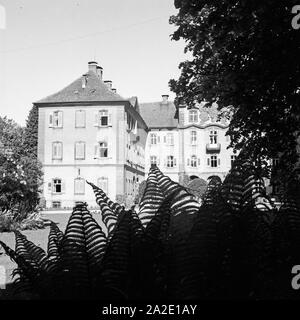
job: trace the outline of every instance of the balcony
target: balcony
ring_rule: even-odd
[[[209,152],[220,152],[221,148],[221,144],[220,143],[210,144],[212,143],[207,143],[206,146],[206,151]]]

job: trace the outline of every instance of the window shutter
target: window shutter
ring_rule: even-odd
[[[64,112],[60,111],[58,113],[58,127],[63,127],[63,113]]]
[[[207,165],[210,166],[210,158],[207,158]]]
[[[157,143],[160,143],[160,136],[158,134],[157,139]]]
[[[48,192],[50,192],[51,194],[52,190],[52,182],[49,182],[48,185]]]
[[[175,157],[173,161],[174,165],[175,167],[176,165],[176,159]]]
[[[94,114],[94,126],[97,127],[99,126],[99,113],[97,110]]]
[[[112,114],[108,114],[108,126],[112,126]]]
[[[191,165],[190,164],[190,158],[188,158],[187,161],[187,166]]]
[[[220,158],[218,158],[218,166],[220,166]]]
[[[62,193],[65,193],[65,183],[66,182],[62,181],[61,190]]]
[[[164,165],[166,168],[167,164],[167,159],[165,157],[164,161]]]
[[[166,136],[164,136],[163,139],[164,143],[166,143]]]
[[[161,159],[157,158],[157,165],[160,165],[160,160]]]
[[[53,113],[50,113],[49,116],[49,127],[53,127]]]
[[[57,146],[57,154],[59,159],[62,159],[62,143],[58,143]]]
[[[200,158],[198,158],[198,164],[200,167]]]
[[[99,146],[100,145],[96,144],[94,146],[94,158],[98,158],[99,156]]]

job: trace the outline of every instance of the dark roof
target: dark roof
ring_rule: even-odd
[[[78,102],[101,101],[128,101],[118,94],[109,89],[105,83],[101,80],[99,78],[93,71],[86,72],[86,79],[87,79],[85,88],[82,88],[82,84],[83,76],[82,76],[63,89],[58,92],[36,102],[37,103],[45,103],[68,102]]]
[[[140,113],[149,128],[176,128],[178,124],[178,120],[174,118],[176,112],[176,108],[173,102],[169,101],[166,103],[161,102],[141,103],[139,105],[140,109]]]

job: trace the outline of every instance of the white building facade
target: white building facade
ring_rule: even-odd
[[[197,178],[201,178],[207,181],[213,176],[218,176],[223,180],[229,171],[236,156],[231,148],[227,149],[230,143],[229,137],[225,135],[227,131],[229,123],[225,118],[218,119],[218,113],[216,104],[209,108],[205,108],[204,104],[197,105],[193,108],[189,108],[181,105],[177,111],[172,101],[168,101],[168,96],[164,95],[161,102],[149,103],[141,104],[141,114],[148,126],[149,130],[146,147],[146,161],[145,165],[147,173],[152,163],[156,163],[163,173],[167,175],[175,181],[182,183],[187,176],[190,180]]]
[[[89,181],[100,187],[108,194],[111,199],[123,202],[125,197],[134,197],[139,182],[144,180],[145,171],[144,162],[146,141],[148,128],[139,113],[139,106],[137,98],[123,99],[112,87],[111,81],[102,82],[103,71],[96,62],[90,62],[88,72],[59,92],[35,103],[39,110],[38,156],[43,166],[44,180],[42,191],[47,208],[71,208],[79,201],[86,201],[90,207],[96,207],[95,198],[91,187],[85,183]]]

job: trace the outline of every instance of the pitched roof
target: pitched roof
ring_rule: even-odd
[[[86,85],[84,89],[82,86],[83,76],[82,76],[63,89],[58,92],[36,102],[37,103],[44,103],[67,102],[80,102],[103,101],[128,101],[118,94],[109,89],[105,83],[98,77],[96,73],[90,70],[90,71],[86,73]]]
[[[173,102],[169,101],[167,103],[161,102],[141,103],[139,104],[140,108],[140,113],[149,128],[176,128],[178,124],[178,120],[174,118],[176,112],[176,108]]]

